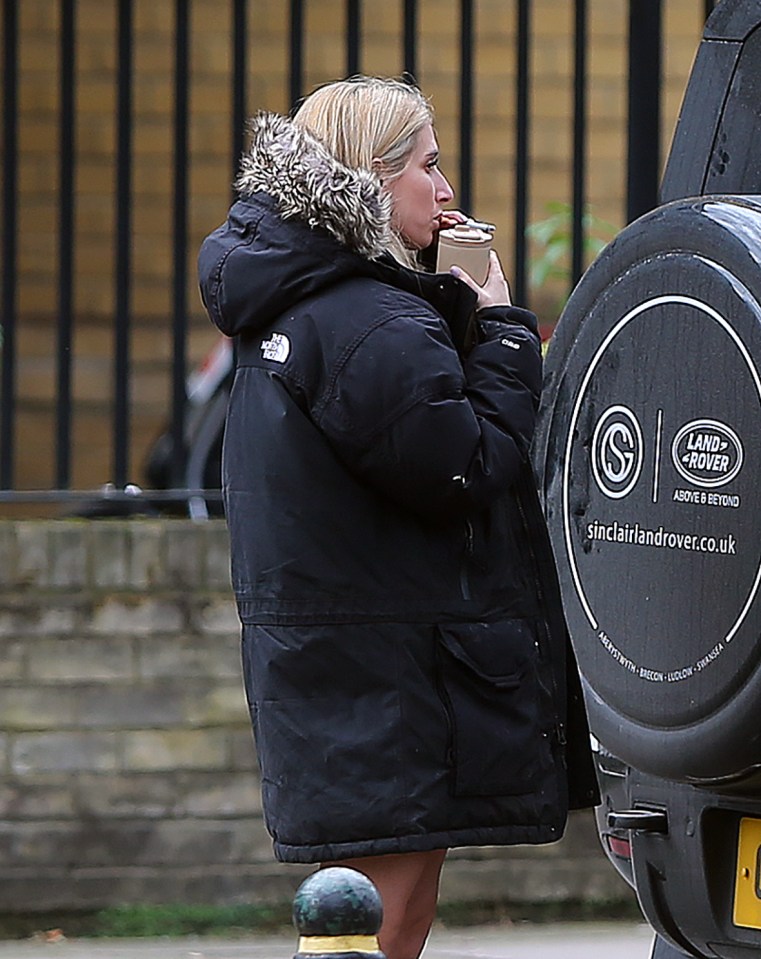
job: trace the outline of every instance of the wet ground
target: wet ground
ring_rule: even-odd
[[[422,959],[649,959],[653,933],[645,924],[631,922],[579,923],[569,924],[506,924],[455,929],[435,928]],[[297,949],[297,937],[283,935],[228,939],[191,937],[175,939],[65,939],[46,941],[42,938],[24,941],[0,941],[0,959],[291,959]]]

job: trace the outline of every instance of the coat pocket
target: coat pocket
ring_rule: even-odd
[[[493,796],[520,795],[531,792],[550,760],[549,738],[541,725],[542,708],[536,662],[538,652],[530,623],[519,618],[491,623],[443,624],[439,626],[439,667],[440,685],[450,724],[450,757],[453,773],[454,796]]]

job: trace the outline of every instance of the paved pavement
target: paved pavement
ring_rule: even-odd
[[[435,928],[422,959],[648,959],[653,935],[646,925],[627,922],[544,924],[509,924],[457,929]],[[0,959],[292,959],[298,939],[294,936],[267,936],[230,939],[188,937],[177,939],[89,939],[50,941],[0,941]]]

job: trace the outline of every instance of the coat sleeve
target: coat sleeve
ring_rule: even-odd
[[[534,429],[541,384],[541,351],[533,315],[522,309],[494,308],[479,314],[479,341],[464,359],[459,358],[445,325],[438,315],[401,315],[371,330],[344,361],[321,408],[314,417],[336,452],[348,468],[374,489],[420,514],[433,517],[467,511],[488,505],[514,481],[526,460]]]

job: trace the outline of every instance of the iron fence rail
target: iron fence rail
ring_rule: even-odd
[[[0,502],[34,497],[63,501],[78,494],[70,489],[72,470],[72,340],[74,303],[76,131],[77,0],[58,0],[60,73],[57,259],[57,307],[55,449],[55,489],[30,493],[16,489],[17,399],[19,104],[19,24],[17,0],[3,0],[2,13],[2,244],[0,433]],[[112,479],[117,490],[126,486],[130,475],[130,354],[133,205],[135,0],[116,0],[116,120],[114,264],[113,377],[111,443]],[[186,414],[189,119],[193,108],[190,97],[189,48],[192,36],[193,0],[174,0],[172,263],[172,387],[171,391],[172,485],[190,499],[199,491],[182,490],[186,455],[183,442]],[[628,173],[627,217],[629,221],[656,204],[658,192],[662,0],[629,0]],[[516,301],[527,302],[527,228],[531,179],[530,165],[532,0],[515,0],[515,58],[514,263],[511,270]],[[585,167],[587,155],[589,14],[586,0],[572,0],[574,77],[572,130],[572,282],[580,277],[584,260]],[[477,1],[459,0],[459,199],[465,210],[471,206],[473,168],[474,82],[478,68],[475,57]],[[248,63],[247,46],[253,0],[230,0],[231,36],[230,170],[233,179],[243,147]],[[304,92],[305,14],[308,0],[290,0],[287,84],[290,103],[296,104]],[[348,76],[363,70],[363,0],[346,0],[345,70]],[[402,0],[400,42],[405,73],[414,78],[418,68],[420,2]],[[714,0],[696,0],[707,18]]]
[[[2,304],[2,327],[3,345],[0,354],[2,377],[0,400],[0,489],[13,486],[14,470],[14,403],[16,387],[15,374],[16,343],[17,259],[17,195],[18,173],[17,137],[18,125],[18,20],[16,3],[6,0],[3,7],[3,129],[2,290],[0,297]]]

